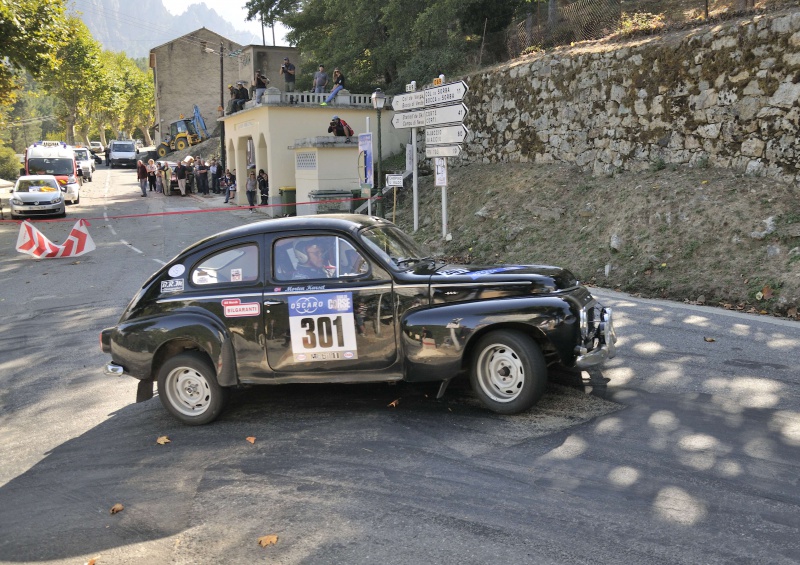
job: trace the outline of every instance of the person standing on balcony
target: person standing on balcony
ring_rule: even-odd
[[[262,98],[266,90],[269,79],[263,77],[260,70],[256,71],[255,86],[255,94],[256,104],[261,104]]]
[[[294,65],[290,62],[288,57],[285,57],[283,64],[281,68],[280,74],[284,76],[285,82],[285,91],[288,93],[294,92],[295,88],[295,76],[296,70]]]
[[[322,106],[327,106],[345,86],[345,77],[338,68],[335,68],[333,74],[333,80],[334,88],[324,102],[321,103]]]
[[[318,71],[314,74],[313,85],[313,93],[324,93],[328,83],[329,78],[327,73],[326,73],[324,65],[319,65]]]

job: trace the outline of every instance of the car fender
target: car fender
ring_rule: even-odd
[[[155,379],[158,370],[165,360],[176,354],[188,349],[196,349],[207,354],[216,370],[218,383],[222,386],[231,386],[237,384],[237,375],[233,342],[224,325],[213,317],[203,313],[188,311],[175,313],[162,317],[139,318],[119,324],[112,332],[110,340],[112,359],[125,368],[125,373],[143,380]],[[123,347],[123,343],[136,344],[136,349]]]
[[[401,319],[401,340],[405,362],[406,380],[413,381],[443,380],[454,376],[465,367],[470,358],[472,345],[482,335],[494,329],[516,329],[529,335],[543,346],[556,352],[560,362],[570,366],[574,361],[574,349],[579,337],[579,319],[572,311],[568,302],[558,297],[548,296],[544,297],[524,297],[454,303],[411,311]]]

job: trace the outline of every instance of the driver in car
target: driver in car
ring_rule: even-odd
[[[292,278],[295,280],[330,278],[330,271],[326,269],[324,258],[324,251],[320,245],[314,240],[305,240],[295,247],[295,255],[299,262]]]

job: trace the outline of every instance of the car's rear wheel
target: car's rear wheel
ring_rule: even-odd
[[[198,425],[209,423],[218,417],[224,408],[228,397],[228,390],[218,385],[213,367],[205,356],[197,352],[186,352],[175,356],[166,361],[159,371],[157,382],[160,400],[166,409],[176,418],[185,424]]]
[[[479,339],[474,349],[470,379],[472,388],[483,404],[492,411],[502,414],[515,414],[527,410],[541,398],[545,390],[547,378],[547,366],[541,350],[535,341],[521,332],[509,330],[498,330],[487,334]]]

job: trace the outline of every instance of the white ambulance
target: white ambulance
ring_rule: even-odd
[[[79,203],[82,180],[78,175],[78,169],[73,149],[72,147],[63,142],[51,141],[38,141],[25,150],[24,170],[26,175],[51,175],[55,176],[64,195],[64,200],[74,204]]]

